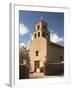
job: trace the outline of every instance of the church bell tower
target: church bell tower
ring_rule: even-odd
[[[40,32],[40,38],[41,37],[46,38],[49,42],[50,38],[50,34],[48,30],[48,24],[44,21],[42,17],[41,17],[40,21],[37,22],[35,26],[35,36],[33,35],[35,38],[36,34],[36,32],[39,32],[38,35],[38,37]]]
[[[46,61],[47,53],[47,45],[50,40],[50,34],[48,30],[48,24],[44,21],[42,17],[41,17],[40,21],[37,22],[35,26],[35,29],[33,33],[33,38],[30,48],[30,55],[29,53],[30,57],[30,71],[33,72],[42,72],[43,70],[42,69],[44,66],[44,62]]]

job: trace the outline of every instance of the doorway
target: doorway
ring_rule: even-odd
[[[40,61],[35,61],[35,72],[40,72]]]

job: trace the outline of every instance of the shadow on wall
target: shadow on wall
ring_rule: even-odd
[[[27,65],[19,65],[19,79],[28,79],[29,77],[29,67],[28,69]]]
[[[52,64],[54,63],[50,63],[46,65],[45,64],[44,73],[44,74],[50,76],[48,75],[52,76],[51,75],[53,76],[58,75],[64,75],[64,63],[56,63]]]

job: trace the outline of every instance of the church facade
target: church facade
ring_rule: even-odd
[[[41,68],[43,68],[46,62],[47,63],[61,63],[64,59],[64,47],[50,41],[50,33],[48,29],[48,24],[42,19],[36,23],[34,32],[33,33],[33,39],[31,43],[31,45],[29,51],[30,65],[30,72],[41,72]]]

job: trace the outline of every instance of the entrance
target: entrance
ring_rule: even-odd
[[[40,61],[35,61],[35,72],[40,72]]]

